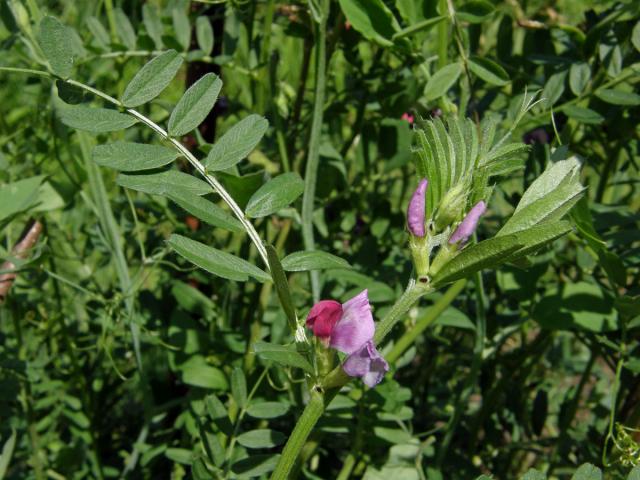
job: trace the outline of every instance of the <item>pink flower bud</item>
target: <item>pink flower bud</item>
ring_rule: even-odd
[[[486,210],[486,205],[483,201],[479,201],[467,214],[449,239],[449,244],[454,244],[458,243],[462,246],[464,246],[476,229],[479,220]]]
[[[306,325],[313,331],[314,335],[322,339],[329,339],[333,331],[335,325],[342,316],[343,312],[342,305],[338,302],[331,300],[322,300],[314,305],[307,316]]]
[[[412,196],[409,203],[407,213],[407,222],[409,230],[414,236],[423,237],[426,235],[425,224],[425,205],[426,201],[425,196],[428,184],[428,179],[422,179]]]

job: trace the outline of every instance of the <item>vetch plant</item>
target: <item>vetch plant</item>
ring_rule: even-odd
[[[617,140],[610,158],[595,158],[612,145],[613,128],[583,131],[574,122],[599,125],[603,118],[622,126],[640,102],[632,92],[640,29],[631,6],[612,7],[585,30],[550,21],[543,28],[526,18],[531,8],[499,10],[485,1],[414,8],[403,2],[315,0],[299,5],[225,3],[212,6],[146,2],[138,24],[110,2],[64,14],[88,25],[79,33],[30,2],[11,0],[0,11],[1,50],[17,45],[17,52],[0,71],[8,79],[27,78],[21,98],[50,99],[31,126],[22,118],[34,105],[15,107],[0,122],[17,130],[0,134],[0,158],[25,159],[7,166],[0,189],[0,225],[8,234],[2,252],[10,282],[2,292],[9,308],[0,312],[0,374],[0,412],[12,401],[25,411],[24,419],[11,418],[0,434],[10,433],[0,456],[0,479],[14,450],[21,452],[19,476],[32,466],[38,480],[47,476],[131,477],[169,471],[177,478],[292,478],[337,473],[332,457],[343,462],[338,479],[371,475],[427,478],[491,470],[505,476],[525,473],[521,455],[550,450],[546,475],[576,458],[632,467],[637,459],[629,436],[636,421],[634,343],[627,331],[639,325],[633,273],[608,246],[620,244],[635,262],[634,216],[606,205],[590,206],[583,183],[596,185],[598,198],[631,198],[636,184],[626,180],[625,141]],[[521,63],[506,62],[505,44],[537,45],[530,40],[493,44],[489,35],[509,36],[524,25],[554,39],[553,48],[576,44],[570,52],[514,53]],[[603,452],[563,457],[576,438],[592,438],[598,428],[605,431]],[[584,432],[571,424],[585,406],[606,405],[607,416]],[[540,373],[550,361],[561,362],[574,387],[557,399],[567,380]],[[10,222],[31,215],[39,234],[21,238]],[[556,107],[551,120],[555,138],[539,124],[563,95],[565,80],[575,96]],[[604,396],[593,372],[615,375]],[[518,140],[522,124],[530,123],[544,133]],[[586,463],[578,474],[597,476],[600,470]],[[335,445],[322,443],[325,434],[337,435]],[[540,100],[526,91],[532,86],[542,91]],[[602,179],[589,175],[602,164]],[[41,290],[24,286],[34,277]],[[524,478],[546,478],[532,470]],[[615,41],[629,37],[624,50]]]

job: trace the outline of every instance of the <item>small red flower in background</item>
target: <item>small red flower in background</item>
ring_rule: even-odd
[[[411,125],[413,125],[415,119],[414,116],[406,112],[402,114],[401,119],[406,121]]]

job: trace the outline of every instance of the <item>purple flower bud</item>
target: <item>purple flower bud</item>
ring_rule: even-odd
[[[470,237],[476,229],[479,219],[486,211],[486,205],[483,201],[479,201],[467,214],[449,239],[449,244],[454,244],[458,243],[462,246],[466,244]]]
[[[379,354],[372,341],[368,341],[359,349],[347,358],[343,366],[344,371],[350,376],[355,377],[361,377],[364,383],[369,387],[373,387],[379,383],[389,369],[388,364],[383,357]]]
[[[414,236],[420,237],[424,237],[426,233],[425,228],[425,196],[428,184],[428,179],[422,179],[412,196],[408,206],[407,215],[407,222],[409,230]]]

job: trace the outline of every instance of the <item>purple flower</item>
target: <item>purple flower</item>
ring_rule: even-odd
[[[412,235],[419,237],[424,237],[426,233],[425,228],[425,196],[428,184],[428,179],[422,179],[412,196],[408,206],[407,215],[407,224]]]
[[[466,244],[470,237],[474,232],[477,226],[479,219],[486,211],[486,205],[483,201],[479,201],[467,214],[449,239],[449,244],[454,244],[459,243],[462,247]]]
[[[375,332],[375,326],[368,298],[368,292],[365,290],[342,305],[332,300],[324,300],[314,305],[307,318],[307,326],[313,330],[314,334],[334,348],[348,355],[344,365],[344,370],[349,376],[362,377],[365,384],[372,387],[379,383],[384,375],[389,368],[387,363],[376,350],[372,340]]]
[[[364,383],[369,387],[373,387],[379,383],[389,369],[388,364],[375,348],[372,341],[368,341],[347,358],[343,366],[344,371],[350,376],[355,377],[361,377]]]

